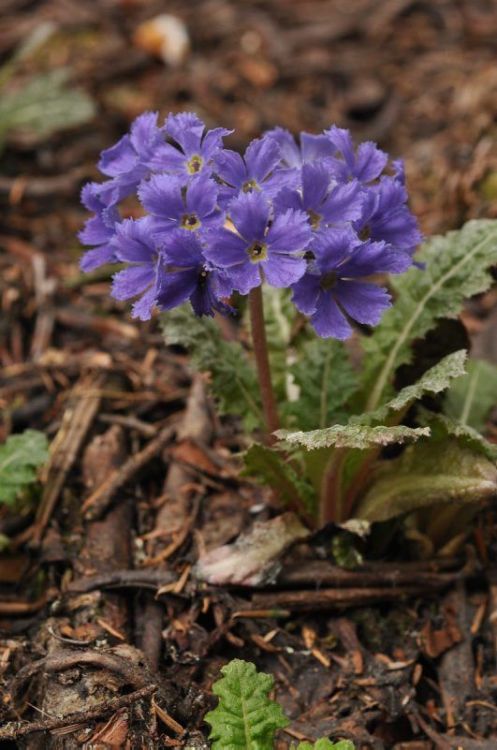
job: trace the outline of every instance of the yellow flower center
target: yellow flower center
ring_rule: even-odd
[[[248,249],[248,254],[250,258],[251,262],[256,263],[263,261],[267,258],[267,245],[261,242],[255,241]]]
[[[316,230],[317,229],[318,229],[322,219],[322,216],[312,210],[309,210],[308,213],[312,229]]]
[[[194,174],[198,173],[201,169],[203,165],[203,160],[201,156],[197,155],[193,155],[187,163],[187,170],[189,174]]]
[[[337,274],[334,272],[330,272],[322,276],[320,283],[321,289],[324,291],[329,291],[336,286],[337,282]]]
[[[259,187],[257,183],[254,179],[253,179],[246,181],[242,186],[242,191],[245,193],[256,191],[259,191]]]
[[[191,231],[198,229],[201,225],[200,221],[195,213],[188,214],[184,214],[181,219],[180,226],[185,229]]]

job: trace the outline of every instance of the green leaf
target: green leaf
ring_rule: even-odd
[[[67,87],[69,72],[65,69],[59,69],[32,77],[22,88],[4,93],[0,100],[0,136],[8,131],[14,130],[42,136],[47,136],[62,129],[83,124],[95,116],[96,110],[93,101],[84,91]]]
[[[21,434],[9,437],[5,443],[0,446],[0,502],[11,504],[15,501],[21,491],[36,480],[36,469],[48,460],[48,441],[43,433],[33,430],[27,430]]]
[[[462,377],[465,373],[465,365],[467,354],[465,350],[460,350],[445,357],[438,363],[423,374],[417,382],[402,389],[396,396],[373,412],[368,412],[363,415],[352,417],[350,421],[353,424],[371,424],[375,422],[385,422],[391,412],[401,411],[409,406],[413,401],[418,400],[428,393],[435,394],[447,389],[453,379]]]
[[[321,428],[333,423],[346,421],[348,414],[345,406],[357,388],[358,378],[350,363],[348,355],[343,343],[335,340],[326,340],[316,337],[304,343],[297,353],[297,362],[288,368],[300,392],[298,399],[285,405],[286,422],[290,421],[304,430],[309,430],[317,426]]]
[[[274,734],[279,729],[288,725],[288,721],[279,705],[268,697],[274,683],[273,676],[263,673],[258,673],[254,664],[237,659],[220,669],[224,677],[213,684],[213,691],[220,699],[217,708],[205,715],[205,720],[211,727],[210,737],[213,750],[272,750]]]
[[[431,441],[409,446],[399,458],[385,462],[378,470],[372,484],[355,512],[356,516],[371,522],[384,521],[415,510],[443,503],[464,504],[479,504],[491,498],[497,491],[497,468],[486,457],[479,455],[456,440],[449,441],[445,440],[439,442]]]
[[[384,315],[381,323],[363,343],[366,355],[364,361],[364,392],[367,396],[367,410],[372,411],[383,403],[397,368],[411,360],[411,345],[415,339],[422,337],[433,327],[440,317],[457,317],[465,299],[486,290],[491,285],[491,277],[487,269],[497,262],[497,220],[474,220],[467,223],[462,229],[428,240],[417,257],[427,265],[424,270],[414,268],[391,282],[397,297],[395,304]]]
[[[270,486],[277,490],[281,501],[290,505],[299,505],[300,500],[304,505],[310,512],[315,512],[316,495],[312,486],[300,476],[287,459],[279,450],[255,443],[243,454],[245,468],[242,475],[256,477],[264,485]]]
[[[323,429],[308,431],[297,431],[279,430],[275,434],[285,444],[302,446],[308,450],[312,450],[329,447],[367,449],[376,445],[383,446],[395,443],[402,443],[417,440],[421,437],[431,435],[428,427],[416,428],[402,426],[375,426],[352,424],[346,425],[336,425]]]
[[[335,743],[326,738],[321,738],[313,744],[309,742],[300,742],[297,747],[297,750],[355,750],[355,747],[353,743],[347,740],[342,740]]]
[[[447,415],[479,431],[483,431],[488,414],[491,408],[497,404],[497,366],[485,361],[469,359],[466,376],[456,381],[451,387],[447,395],[444,410]]]
[[[255,371],[248,359],[247,354],[239,342],[223,340],[219,327],[215,321],[209,318],[197,319],[189,306],[184,305],[161,315],[162,331],[167,345],[182,345],[190,351],[192,365],[199,371],[209,372],[211,380],[210,385],[220,413],[239,416],[242,420],[246,431],[251,432],[256,428],[264,425],[260,403],[259,387]]]
[[[448,437],[452,437],[457,439],[459,443],[486,457],[493,462],[497,462],[497,445],[488,441],[474,428],[452,419],[442,414],[435,414],[425,410],[421,412],[420,417],[424,424],[430,428],[434,440],[442,440]]]
[[[271,370],[272,382],[279,401],[284,403],[288,397],[290,384],[289,369],[290,345],[292,334],[292,325],[297,311],[291,301],[291,296],[288,290],[279,289],[265,285],[262,288],[263,298],[265,327]],[[250,332],[250,324],[247,328]]]

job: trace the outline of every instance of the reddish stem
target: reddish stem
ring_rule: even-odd
[[[262,291],[260,285],[249,292],[249,304],[253,347],[261,392],[261,398],[268,436],[268,442],[274,442],[275,438],[271,435],[279,428],[279,420],[276,401],[272,385],[264,318]]]
[[[320,503],[319,514],[320,512],[320,526],[324,526],[328,523],[338,523],[344,520],[343,515],[343,501],[341,488],[343,467],[344,461],[347,454],[347,450],[342,448],[334,448],[328,464],[324,472],[321,484]]]

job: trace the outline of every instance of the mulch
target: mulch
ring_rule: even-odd
[[[12,136],[5,148],[0,179],[1,224],[0,233],[0,440],[27,427],[43,430],[53,444],[36,505],[16,514],[0,511],[0,532],[12,540],[10,551],[0,555],[0,746],[8,748],[207,747],[203,714],[216,703],[210,690],[221,666],[234,656],[250,660],[275,676],[275,694],[292,720],[277,745],[324,736],[350,738],[358,748],[409,750],[496,748],[497,577],[494,520],[489,510],[461,557],[425,562],[391,559],[348,571],[335,566],[326,553],[325,534],[291,548],[272,584],[218,587],[198,583],[194,574],[197,558],[280,512],[264,489],[239,476],[237,453],[245,444],[235,417],[219,421],[207,394],[206,379],[191,372],[185,352],[164,346],[157,321],[133,323],[127,308],[109,298],[109,278],[99,272],[83,277],[77,266],[81,250],[75,236],[86,216],[78,201],[82,182],[96,177],[98,151],[114,142],[142,110],[194,110],[210,124],[236,128],[229,145],[237,149],[273,125],[317,131],[335,122],[405,158],[413,207],[426,234],[453,228],[472,217],[497,216],[495,134],[497,3],[491,0],[392,1],[284,0],[170,0],[101,0],[97,2],[4,0],[0,47],[1,61],[43,20],[58,24],[52,43],[22,69],[23,74],[68,65],[74,82],[94,97],[99,115],[90,125],[44,139]],[[182,65],[172,68],[137,45],[135,31],[140,22],[166,11],[185,21],[192,48]],[[491,328],[495,291],[470,305],[462,318],[471,336],[497,352]]]

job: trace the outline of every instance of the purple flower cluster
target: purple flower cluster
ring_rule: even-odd
[[[92,248],[84,254],[81,266],[85,272],[107,263],[126,264],[113,277],[112,295],[119,300],[135,299],[132,315],[146,321],[153,307],[166,311],[189,300],[197,316],[231,311],[228,301],[234,291],[245,295],[263,282],[278,288],[292,288],[294,305],[309,318],[319,336],[345,339],[351,334],[350,320],[375,326],[391,301],[387,291],[372,280],[376,274],[404,272],[413,262],[412,255],[421,238],[415,218],[408,209],[402,162],[388,166],[388,155],[368,141],[355,149],[348,131],[334,126],[320,135],[301,133],[299,145],[289,132],[277,127],[250,143],[243,156],[223,147],[223,138],[231,132],[223,128],[208,130],[194,113],[170,114],[161,127],[156,113],[144,113],[133,122],[130,132],[102,153],[98,168],[108,179],[101,183],[89,183],[82,190],[82,202],[93,214],[80,234],[81,241]],[[121,202],[130,196],[137,196],[143,210],[141,218],[124,218]]]

